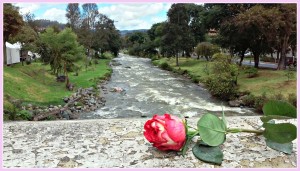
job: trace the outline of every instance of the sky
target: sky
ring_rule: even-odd
[[[115,21],[115,25],[117,29],[122,30],[149,29],[150,29],[153,24],[167,20],[167,12],[171,6],[171,3],[98,3],[98,8],[99,12],[106,15],[111,19]],[[20,13],[24,14],[29,12],[35,15],[35,19],[46,19],[63,23],[67,23],[67,18],[65,17],[67,5],[67,3],[15,3],[14,5],[20,7]]]

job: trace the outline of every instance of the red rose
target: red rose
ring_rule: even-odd
[[[182,120],[175,116],[171,116],[170,114],[164,114],[164,116],[162,116],[154,115],[152,119],[147,121],[144,126],[145,132],[144,130],[144,135],[147,140],[151,143],[153,143],[153,146],[159,149],[160,150],[172,150],[179,151],[184,144],[186,139],[186,133],[185,126]]]

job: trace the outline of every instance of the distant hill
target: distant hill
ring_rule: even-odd
[[[139,29],[137,30],[120,30],[120,32],[121,36],[125,36],[126,34],[130,34],[136,32],[146,32],[149,30],[147,29]]]
[[[42,28],[47,28],[47,27],[55,25],[58,26],[59,29],[63,30],[66,26],[66,24],[63,24],[56,21],[54,21],[43,19],[39,19],[34,21],[37,22],[39,27]]]

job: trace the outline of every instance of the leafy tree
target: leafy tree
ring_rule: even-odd
[[[72,28],[72,30],[76,32],[79,27],[80,29],[81,18],[80,20],[81,15],[80,13],[79,4],[77,3],[69,3],[67,7],[67,11],[66,16],[68,20],[68,21],[67,25]]]
[[[94,49],[99,50],[100,48],[100,52],[103,54],[106,51],[111,51],[116,57],[118,53],[121,45],[121,41],[119,31],[115,28],[114,21],[109,18],[106,15],[100,14],[98,16],[98,19],[95,26],[95,34],[97,38],[97,39],[94,40],[94,46],[93,44]]]
[[[286,67],[286,49],[287,51],[289,45],[292,44],[293,40],[294,39],[290,39],[292,36],[296,34],[296,24],[297,8],[296,4],[283,4],[278,7],[279,13],[279,20],[275,21],[279,23],[279,30],[278,28],[279,33],[278,36],[280,40],[281,44],[281,56],[278,65],[278,69],[285,69]]]
[[[82,5],[83,10],[82,17],[82,23],[80,32],[79,37],[81,41],[81,42],[87,49],[88,57],[90,54],[90,50],[92,46],[94,37],[93,30],[95,30],[96,23],[96,19],[99,13],[98,10],[97,4],[95,3],[87,3]]]
[[[22,50],[27,51],[35,51],[36,49],[35,42],[39,39],[38,34],[28,25],[30,24],[26,24],[22,26],[20,31],[14,37],[9,40],[14,43],[17,42],[21,42],[22,44]]]
[[[41,34],[41,45],[47,45],[45,49],[49,51],[51,55],[49,62],[52,72],[57,75],[63,71],[67,78],[66,86],[68,87],[69,85],[67,69],[68,68],[66,67],[71,65],[76,61],[83,58],[84,56],[84,49],[77,41],[77,37],[75,33],[69,28],[67,28],[62,31],[58,33],[54,32],[53,28],[50,27],[46,29],[45,33]]]
[[[5,41],[6,43],[9,39],[9,37],[14,37],[21,29],[24,24],[24,22],[21,15],[19,14],[18,9],[18,8],[9,3],[5,3],[4,5],[3,12],[3,46],[4,56],[6,56],[6,48]],[[6,63],[6,57],[4,57],[4,63]]]
[[[208,42],[202,42],[198,44],[195,50],[195,51],[197,55],[199,60],[200,55],[201,56],[205,57],[207,61],[209,61],[215,53],[219,53],[220,52],[218,47],[217,46],[212,44]]]
[[[189,27],[190,17],[186,8],[185,4],[179,3],[177,4],[173,4],[167,14],[168,16],[168,21],[165,26],[163,30],[164,35],[162,38],[162,48],[163,52],[165,52],[169,55],[176,55],[176,66],[179,66],[178,59],[178,53],[181,52],[185,52],[189,57],[189,53],[192,51],[194,43],[194,38],[190,28]]]
[[[35,20],[35,15],[29,12],[23,15],[24,20],[28,26],[29,25],[37,34],[38,32],[38,28],[40,24],[39,20]]]

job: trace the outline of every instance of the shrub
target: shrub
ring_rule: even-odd
[[[32,113],[26,110],[20,110],[22,111],[18,112],[17,116],[18,116],[25,120],[32,120]]]
[[[158,66],[164,70],[166,70],[171,71],[172,69],[170,65],[166,62],[164,62],[162,63]]]
[[[213,61],[210,75],[207,79],[206,77],[205,83],[208,89],[211,93],[212,95],[224,100],[229,100],[235,97],[236,97],[237,93],[237,86],[236,88],[237,82],[237,77],[239,73],[239,70],[237,65],[231,63],[231,58],[230,56],[219,53],[213,56]]]
[[[250,95],[246,95],[243,99],[243,102],[245,106],[252,107],[254,107],[255,101],[256,100],[254,95],[252,94],[248,94]]]
[[[249,74],[248,75],[248,78],[252,78],[257,76],[258,70],[259,69],[252,67],[250,67],[246,69],[245,73]]]
[[[288,95],[288,102],[295,106],[296,108],[297,106],[297,98],[296,94],[292,93],[291,93],[289,94]]]
[[[99,62],[96,58],[94,61],[94,64],[99,64]]]
[[[237,89],[234,81],[227,73],[220,75],[212,77],[208,77],[205,82],[206,85],[208,89],[211,93],[214,96],[224,100],[229,100],[234,98],[237,94]]]
[[[26,64],[29,65],[31,64],[31,60],[26,60]]]
[[[268,101],[268,97],[267,99],[266,94],[265,91],[262,95],[255,98],[254,107],[258,112],[262,112],[263,105]]]

